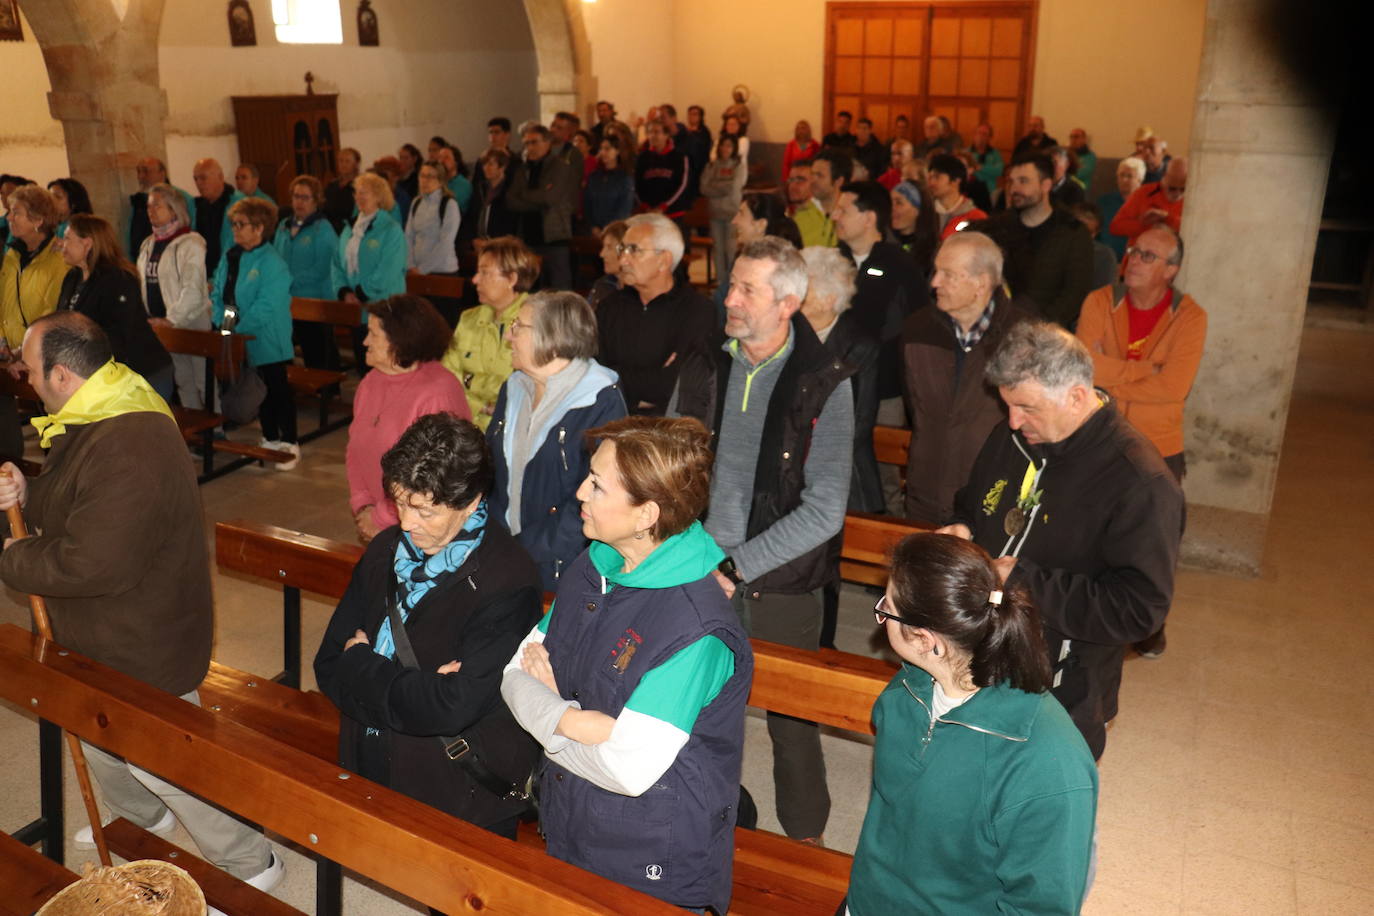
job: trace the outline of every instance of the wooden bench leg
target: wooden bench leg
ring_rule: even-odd
[[[318,858],[316,865],[316,916],[339,916],[342,912],[342,870],[339,864],[326,858]]]
[[[301,593],[299,587],[283,586],[283,656],[284,666],[282,672],[275,677],[275,681],[296,689],[300,689],[301,659]]]
[[[39,719],[39,734],[40,816],[11,835],[26,846],[42,841],[41,854],[59,864],[64,864],[64,838],[63,753],[62,730],[54,723]]]

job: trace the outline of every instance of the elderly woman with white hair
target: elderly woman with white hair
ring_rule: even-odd
[[[1002,280],[1003,253],[996,243],[983,233],[965,229],[944,241],[936,254],[933,281],[935,308],[920,309],[908,319],[902,338],[905,394],[912,416],[905,509],[906,517],[939,524],[953,512],[954,498],[988,435],[1006,417],[999,392],[984,381],[984,369],[1009,328],[1034,314],[1033,306],[1008,300]]]
[[[590,455],[583,442],[586,431],[627,416],[616,373],[597,363],[597,318],[585,299],[576,293],[547,291],[528,298],[504,332],[511,349],[513,372],[501,389],[486,436],[493,459],[495,482],[490,498],[491,517],[505,524],[535,561],[546,591],[556,591],[561,574],[586,547],[576,491],[589,472]]]
[[[660,213],[645,213],[629,218],[623,240],[618,247],[621,288],[604,298],[597,309],[600,360],[619,374],[627,406],[632,414],[662,415],[673,392],[682,358],[691,350],[723,337],[713,305],[676,271],[686,247],[678,226]]]
[[[854,452],[848,511],[883,512],[885,502],[873,445],[873,431],[878,409],[877,380],[878,341],[855,320],[855,316],[849,311],[855,291],[856,267],[838,249],[820,246],[803,248],[801,254],[807,268],[808,286],[801,311],[827,350],[856,369],[851,381],[855,405]]]
[[[195,231],[184,194],[170,184],[162,183],[149,188],[147,199],[147,212],[152,234],[144,239],[137,256],[137,272],[140,279],[144,306],[151,325],[200,330],[210,329],[212,308],[206,271],[206,240]],[[177,395],[183,407],[202,410],[205,402],[205,362],[203,358],[173,353],[172,358]]]

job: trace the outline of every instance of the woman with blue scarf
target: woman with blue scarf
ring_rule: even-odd
[[[400,522],[371,540],[329,624],[313,665],[319,687],[341,711],[340,764],[352,771],[510,839],[526,803],[519,797],[537,756],[537,746],[516,723],[500,695],[503,667],[541,614],[539,575],[527,553],[499,524],[488,525],[487,495],[493,480],[492,463],[480,429],[446,412],[420,416],[382,458],[383,485],[394,497]],[[452,760],[445,746],[470,749]]]

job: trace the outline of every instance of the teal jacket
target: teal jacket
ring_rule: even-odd
[[[336,244],[331,274],[331,283],[335,297],[341,298],[344,292],[361,288],[364,301],[379,301],[405,292],[405,277],[407,258],[407,247],[402,227],[388,212],[379,210],[368,227],[359,249],[357,274],[347,272],[345,250],[353,231],[353,223],[346,224]]]
[[[254,336],[246,345],[249,365],[256,366],[292,360],[294,353],[292,340],[291,291],[292,276],[287,264],[271,244],[263,243],[241,255],[234,295],[239,316],[235,332]],[[216,267],[212,285],[212,318],[216,327],[221,327],[224,315],[224,293],[230,258],[228,251]]]
[[[292,276],[291,295],[297,297],[327,299],[335,299],[338,291],[332,284],[332,268],[338,245],[338,236],[329,220],[320,210],[293,238],[291,234],[291,218],[280,221],[272,244],[288,265]]]
[[[458,202],[460,213],[466,213],[474,192],[473,183],[463,175],[455,175],[448,183],[448,188]]]
[[[851,873],[848,903],[851,916],[885,916],[889,914],[1076,914],[1083,903],[1095,818],[1099,776],[1087,746],[1063,707],[1050,693],[1030,694],[1003,684],[983,689],[936,721],[930,715],[933,679],[920,669],[906,663],[885,689],[873,707],[877,735],[872,792]]]

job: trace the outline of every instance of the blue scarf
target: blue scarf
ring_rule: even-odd
[[[399,612],[403,622],[407,620],[409,614],[444,575],[454,572],[464,564],[469,556],[483,541],[487,516],[487,502],[484,498],[452,541],[435,555],[427,557],[415,547],[408,534],[403,532],[396,547],[393,567],[400,591]],[[395,658],[395,648],[389,616],[383,619],[375,641],[374,652],[387,658]]]

